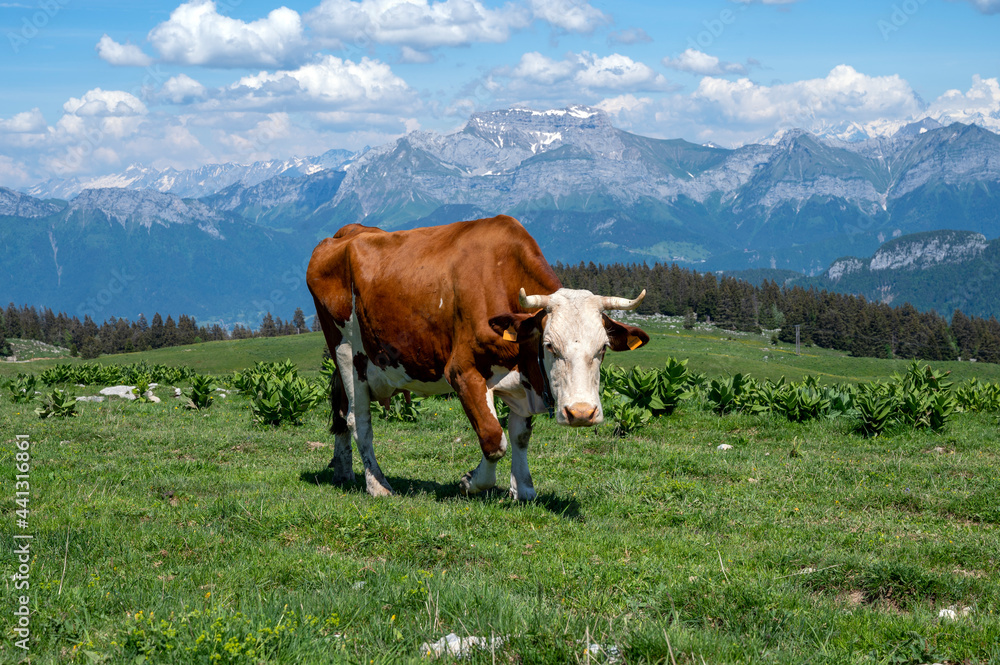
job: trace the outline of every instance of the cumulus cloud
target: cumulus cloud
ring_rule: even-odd
[[[123,117],[130,116],[145,115],[149,112],[144,103],[130,93],[118,90],[103,90],[99,87],[88,91],[80,98],[71,98],[62,106],[65,114],[78,116]]]
[[[152,59],[137,46],[130,43],[121,44],[112,39],[108,34],[104,34],[95,47],[100,58],[115,66],[138,66],[142,67],[152,65]]]
[[[582,33],[591,33],[597,28],[612,21],[611,17],[592,6],[585,0],[529,0],[529,5],[535,18],[543,20],[555,27],[567,32]]]
[[[669,89],[669,82],[647,65],[620,54],[613,54],[603,57],[588,52],[570,53],[562,60],[555,60],[537,52],[530,52],[523,55],[519,63],[512,69],[499,70],[494,74],[511,79],[511,87],[523,90],[533,88],[538,89],[545,88],[552,94],[563,94],[569,91],[591,96],[596,91],[648,91]]]
[[[37,107],[32,110],[16,114],[9,119],[0,119],[0,132],[5,133],[38,133],[43,132],[47,129],[47,124],[41,112]]]
[[[628,45],[640,43],[648,43],[653,40],[642,28],[634,27],[610,32],[607,39],[609,45],[623,44]]]
[[[306,44],[301,17],[293,10],[283,7],[273,10],[264,18],[247,22],[221,15],[213,0],[192,0],[179,6],[171,12],[169,19],[153,28],[148,35],[149,40],[165,62],[216,67],[247,67],[258,66],[271,67],[288,65],[299,60],[303,55]]]
[[[512,31],[525,27],[530,23],[530,15],[522,8],[511,4],[498,9],[489,9],[477,0],[445,0],[438,2],[423,0],[323,0],[320,5],[307,14],[306,18],[312,31],[333,46],[341,47],[348,43],[363,46],[373,43],[404,45],[423,50],[441,46],[462,46],[477,42],[500,43],[508,40]]]
[[[944,118],[956,121],[972,122],[986,118],[1000,121],[1000,83],[997,78],[982,79],[979,75],[975,75],[969,90],[964,93],[956,89],[947,91],[929,105],[928,115],[937,118]],[[990,128],[997,130],[995,126]]]
[[[671,58],[667,57],[662,60],[662,64],[668,68],[700,75],[746,74],[747,70],[745,66],[734,62],[725,62],[716,57],[692,48],[687,48],[678,58]]]
[[[168,79],[163,85],[156,95],[157,100],[170,102],[176,104],[182,104],[204,99],[207,95],[207,90],[200,82],[182,73]]]
[[[759,85],[744,77],[736,81],[710,77],[703,78],[692,97],[693,102],[706,109],[710,109],[723,118],[753,124],[780,126],[805,126],[814,121],[852,119],[858,123],[882,117],[907,117],[921,110],[922,102],[908,83],[897,75],[873,77],[860,73],[848,65],[838,65],[826,77],[770,86]]]
[[[403,80],[394,74],[389,66],[377,60],[366,58],[356,62],[327,55],[318,62],[305,65],[295,70],[263,71],[255,75],[242,77],[225,91],[225,104],[238,107],[265,109],[277,104],[284,108],[290,106],[311,110],[378,110],[396,104],[413,101],[413,92]]]

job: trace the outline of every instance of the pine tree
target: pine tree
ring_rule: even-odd
[[[269,311],[264,317],[256,336],[261,337],[275,337],[277,334],[277,327],[273,318]]]
[[[296,308],[293,316],[292,323],[295,333],[301,333],[306,331],[306,324],[303,310],[300,308]]]

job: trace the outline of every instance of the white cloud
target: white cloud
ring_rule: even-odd
[[[610,32],[607,39],[609,45],[623,44],[630,45],[640,43],[648,43],[653,40],[642,28],[634,27]]]
[[[531,22],[527,11],[514,5],[508,5],[496,10],[487,8],[478,0],[445,0],[438,2],[423,0],[323,0],[320,5],[306,15],[307,22],[315,34],[341,48],[346,43],[367,47],[373,43],[395,44],[423,50],[441,46],[461,46],[478,42],[499,43],[506,42],[513,30],[525,27]]]
[[[99,87],[88,91],[80,98],[71,98],[63,104],[64,113],[82,117],[86,116],[115,117],[146,115],[148,111],[145,105],[139,99],[127,92],[116,90],[103,90]]]
[[[677,58],[664,58],[661,63],[668,68],[705,76],[731,73],[740,74],[746,74],[746,67],[738,63],[721,61],[718,57],[713,56],[692,48],[688,48]]]
[[[322,110],[380,110],[395,104],[413,101],[413,92],[405,82],[394,74],[387,64],[366,57],[357,62],[328,55],[318,62],[305,65],[297,69],[272,72],[263,71],[256,75],[243,77],[225,91],[225,105],[262,109],[277,104],[284,108],[290,104],[301,109]]]
[[[303,55],[306,43],[301,18],[297,12],[286,7],[281,7],[270,12],[266,17],[250,23],[220,15],[213,0],[191,0],[174,9],[169,19],[153,28],[147,36],[164,61],[184,64],[217,67],[246,67],[257,66],[272,67],[292,64]]]
[[[824,78],[770,86],[759,85],[746,78],[733,81],[711,77],[704,77],[690,99],[700,107],[714,111],[717,116],[744,123],[778,127],[808,127],[812,122],[849,119],[858,122],[884,117],[907,117],[921,110],[922,103],[907,82],[896,75],[873,77],[860,73],[848,65],[838,65]]]
[[[535,18],[546,21],[553,26],[569,32],[590,33],[599,27],[612,21],[611,17],[592,6],[585,0],[528,0]]]
[[[523,55],[517,66],[511,70],[497,70],[496,75],[510,77],[512,87],[519,89],[547,87],[550,94],[562,94],[568,91],[588,95],[598,90],[613,91],[637,91],[668,90],[669,82],[647,65],[620,54],[613,54],[603,57],[588,52],[570,53],[560,62],[537,52],[531,52]]]
[[[1000,13],[1000,0],[967,0],[975,9],[984,14],[993,14]]]
[[[142,67],[152,65],[152,59],[137,46],[131,43],[121,44],[112,39],[109,35],[104,34],[95,47],[100,58],[115,66],[138,66]]]
[[[928,116],[955,121],[971,122],[989,119],[994,121],[984,123],[996,132],[1000,123],[1000,83],[997,78],[982,79],[979,75],[975,75],[970,89],[964,93],[956,89],[950,90],[931,103],[928,109]]]
[[[185,74],[181,73],[168,79],[155,95],[157,100],[178,104],[183,104],[207,98],[207,90],[201,83]]]
[[[409,46],[403,45],[400,50],[400,60],[405,63],[411,63],[426,64],[434,61],[434,56],[427,52],[414,49]]]
[[[37,107],[30,111],[22,112],[17,114],[6,120],[0,118],[0,132],[7,133],[16,133],[20,134],[45,132],[47,124],[41,112]]]

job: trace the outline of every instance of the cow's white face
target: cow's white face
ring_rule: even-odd
[[[600,366],[607,349],[625,350],[638,347],[649,339],[641,330],[611,320],[602,313],[607,309],[633,309],[638,306],[645,292],[634,300],[598,296],[586,290],[560,289],[550,296],[527,297],[522,302],[522,306],[541,305],[546,311],[544,329],[540,340],[543,371],[548,375],[557,423],[572,426],[594,426],[603,422],[603,411],[600,399]]]

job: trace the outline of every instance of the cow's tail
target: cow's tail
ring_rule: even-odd
[[[335,435],[348,433],[348,425],[345,416],[347,398],[338,367],[331,375],[330,382],[330,395],[331,413],[330,432]]]

